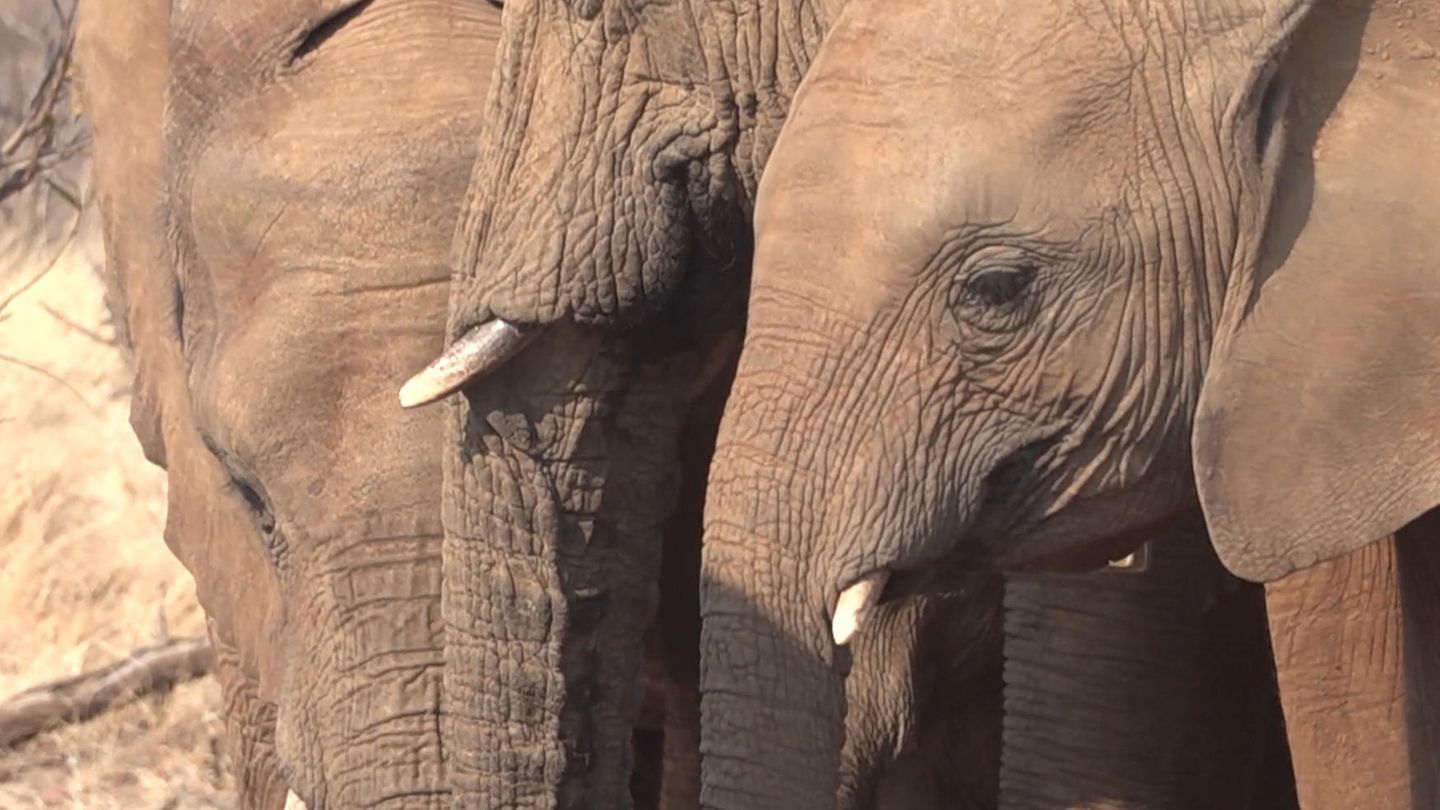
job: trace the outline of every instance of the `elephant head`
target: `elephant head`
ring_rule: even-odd
[[[1349,81],[1366,25],[1394,33],[1403,10],[1378,2],[1373,10],[1314,9],[1303,0],[1138,4],[1102,1],[851,3],[837,19],[798,94],[760,186],[748,331],[710,474],[703,569],[705,746],[740,728],[749,735],[748,757],[708,768],[705,779],[754,796],[724,806],[822,807],[825,790],[793,791],[789,773],[833,775],[843,656],[837,653],[875,602],[984,565],[1091,567],[1132,550],[1143,531],[1173,519],[1200,494],[1219,555],[1237,574],[1265,580],[1384,535],[1440,501],[1440,439],[1431,405],[1440,389],[1437,217],[1430,168],[1436,164],[1434,89],[1400,66],[1384,70],[1388,95]],[[780,740],[763,729],[807,717],[814,733]]]
[[[478,124],[498,36],[499,10],[467,0],[317,0],[225,4],[194,0],[85,3],[80,40],[85,106],[95,128],[96,185],[104,213],[112,292],[131,338],[138,367],[132,422],[148,456],[169,470],[167,542],[195,577],[217,652],[244,807],[279,809],[289,789],[311,807],[432,807],[448,802],[447,756],[439,734],[444,637],[438,610],[441,572],[440,506],[442,420],[435,413],[398,411],[393,386],[442,345],[450,241],[475,153]]]
[[[457,232],[447,351],[403,386],[401,402],[414,407],[462,389],[446,406],[443,612],[446,629],[445,724],[455,788],[465,806],[625,807],[644,630],[654,617],[662,534],[678,500],[682,433],[723,394],[743,314],[749,255],[749,221],[756,176],[830,13],[830,1],[514,0],[506,4],[496,78],[485,110],[480,150]]]

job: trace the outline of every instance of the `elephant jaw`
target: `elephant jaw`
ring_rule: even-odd
[[[472,380],[495,371],[523,350],[541,331],[536,327],[517,325],[496,317],[472,328],[444,350],[440,356],[408,380],[400,390],[399,399],[402,407],[413,408],[436,401],[458,390]]]
[[[878,601],[890,576],[890,571],[882,569],[868,574],[855,581],[841,592],[836,602],[832,620],[832,636],[836,645],[847,645],[858,631],[867,613]]]

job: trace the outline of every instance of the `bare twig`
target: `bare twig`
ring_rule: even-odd
[[[95,342],[112,348],[116,346],[116,341],[82,325],[76,322],[46,303],[41,302],[40,307],[48,314],[67,328]]]
[[[81,392],[70,383],[50,370],[11,355],[0,353],[0,362],[8,363],[23,368],[40,375],[61,386],[75,396],[87,409],[94,410],[94,408]]]
[[[74,42],[75,11],[65,12],[56,5],[55,10],[61,25],[61,34],[57,46],[48,58],[45,73],[30,100],[24,118],[9,135],[0,140],[0,202],[18,193],[46,175],[53,168],[87,148],[84,135],[73,136],[69,141],[56,142],[67,117],[62,115],[68,95]]]
[[[87,721],[109,710],[125,705],[142,696],[168,690],[179,683],[208,674],[213,664],[213,654],[207,639],[194,637],[174,639],[138,650],[128,657],[108,666],[67,679],[42,685],[21,693],[0,705],[0,749],[12,747],[41,733],[65,725]]]
[[[83,210],[78,210],[61,245],[44,268],[3,299],[0,299],[0,320],[7,315],[6,310],[13,302],[43,279],[57,264],[77,234],[83,218]],[[62,386],[77,397],[89,409],[94,410],[88,400],[70,383],[49,370],[35,364],[0,352],[0,363],[9,363],[39,374]]]
[[[43,279],[57,263],[58,255],[41,270],[12,292],[0,300],[0,313],[4,313],[13,302]]]

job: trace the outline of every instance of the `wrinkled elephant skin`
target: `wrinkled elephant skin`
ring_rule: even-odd
[[[707,807],[821,807],[837,764],[830,748],[765,735],[775,722],[805,723],[808,740],[831,741],[844,705],[837,637],[850,634],[852,585],[885,579],[885,599],[944,586],[977,569],[1087,569],[1126,553],[1200,504],[1217,554],[1235,575],[1267,581],[1382,538],[1440,502],[1440,331],[1440,211],[1432,178],[1440,164],[1440,79],[1423,55],[1440,47],[1440,10],[1392,0],[1337,5],[1288,0],[1168,4],[1164,15],[1110,0],[891,4],[851,0],[834,23],[794,102],[757,194],[755,257],[747,334],[710,474],[703,569],[703,747]]]
[[[149,456],[170,470],[167,542],[194,575],[216,647],[243,807],[273,809],[302,800],[311,809],[448,806],[447,761],[439,734],[444,636],[441,618],[440,413],[399,411],[393,396],[400,382],[440,348],[449,274],[449,247],[476,150],[480,116],[499,31],[500,12],[484,2],[391,0],[217,3],[135,1],[84,5],[80,51],[86,106],[96,129],[96,183],[104,212],[113,295],[133,344],[138,367],[133,423]]]

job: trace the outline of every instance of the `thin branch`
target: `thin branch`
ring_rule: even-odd
[[[75,35],[74,26],[75,12],[65,13],[55,4],[55,11],[62,27],[59,45],[49,56],[44,74],[29,103],[25,117],[9,135],[0,141],[0,201],[19,193],[55,167],[84,149],[85,137],[77,135],[68,142],[56,144],[57,134],[67,120],[61,115],[69,86]],[[28,152],[28,156],[20,157],[22,151]]]
[[[63,387],[75,396],[88,409],[94,411],[93,407],[80,391],[71,384],[51,371],[43,367],[4,353],[0,353],[0,363],[8,363],[23,368],[40,375]]]
[[[58,264],[78,234],[83,220],[83,203],[77,209],[65,236],[61,241],[60,246],[42,269],[18,288],[0,301],[0,314],[4,313],[13,302],[37,284],[51,272]]]
[[[46,176],[45,182],[49,189],[74,209],[78,211],[82,210],[83,205],[78,191],[64,184],[57,180],[52,176]]]
[[[114,348],[115,341],[74,321],[45,302],[41,302],[40,307],[48,314],[66,327],[99,344]]]
[[[114,664],[71,678],[43,685],[23,692],[0,705],[0,749],[12,747],[41,733],[64,725],[87,721],[109,710],[120,707],[148,694],[167,691],[177,684],[208,674],[213,664],[213,652],[205,638],[180,638],[166,641],[139,650]]]

